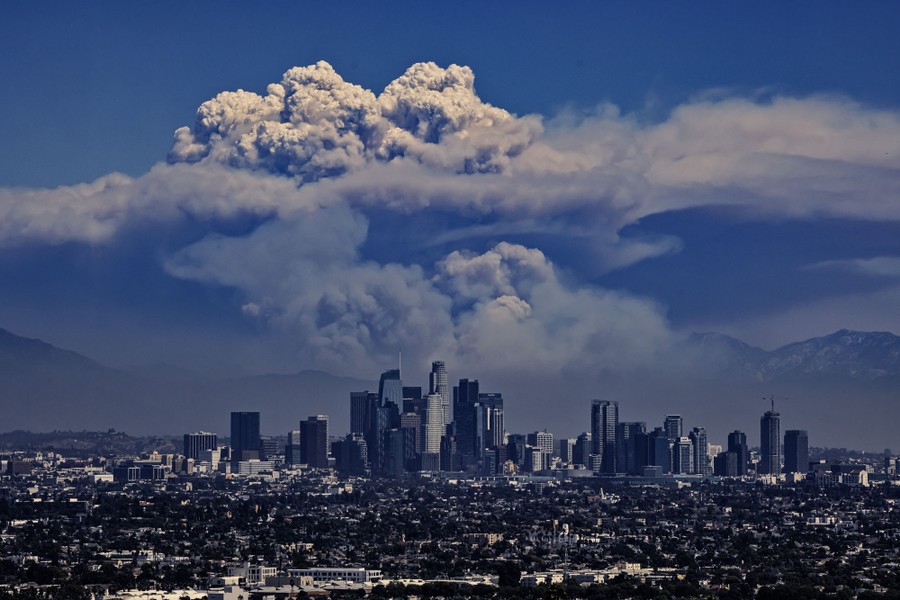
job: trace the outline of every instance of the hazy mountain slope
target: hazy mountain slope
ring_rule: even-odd
[[[112,428],[134,434],[175,433],[208,428],[227,435],[230,410],[258,410],[262,412],[261,426],[264,433],[283,433],[298,427],[298,421],[314,414],[329,414],[336,432],[344,431],[349,420],[349,394],[353,390],[375,389],[376,383],[331,375],[318,371],[306,371],[295,374],[221,379],[187,376],[184,371],[173,368],[169,375],[159,367],[150,372],[124,371],[105,367],[77,353],[60,349],[41,341],[25,338],[0,329],[0,403],[3,407],[0,430],[24,429],[38,431],[73,429],[103,430]]]
[[[891,333],[840,332],[767,351],[718,333],[692,335],[670,365],[647,365],[645,373],[604,379],[597,389],[566,388],[567,381],[509,382],[496,386],[505,396],[508,429],[520,432],[546,426],[559,435],[574,435],[589,428],[589,398],[602,396],[620,401],[620,419],[658,424],[666,412],[681,412],[690,426],[706,426],[715,440],[734,429],[743,429],[754,437],[759,417],[768,405],[763,396],[775,395],[783,414],[784,428],[808,428],[815,442],[864,448],[866,440],[878,440],[878,444],[900,446],[895,424],[900,415],[900,339]],[[319,371],[220,379],[199,376],[174,367],[127,371],[108,368],[80,355],[0,330],[0,430],[104,430],[111,428],[134,435],[176,434],[203,429],[227,435],[231,410],[260,410],[262,433],[283,434],[298,427],[299,421],[317,413],[329,415],[331,433],[345,433],[349,425],[349,393],[377,387],[377,382],[341,377]],[[406,383],[423,384],[426,373],[417,373]]]

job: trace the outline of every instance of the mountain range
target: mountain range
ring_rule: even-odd
[[[116,429],[133,435],[174,434],[201,429],[228,432],[228,414],[235,410],[260,410],[263,433],[284,433],[297,427],[297,420],[313,414],[329,414],[332,433],[345,433],[349,419],[349,392],[378,389],[375,381],[338,376],[320,371],[221,378],[198,375],[177,368],[123,369],[108,367],[80,354],[0,329],[0,431],[23,429],[36,431]],[[900,388],[900,337],[890,333],[844,330],[766,351],[720,333],[694,333],[685,340],[681,354],[690,357],[682,371],[610,384],[605,391],[622,400],[629,416],[655,421],[659,411],[677,409],[720,434],[736,428],[751,430],[763,407],[759,400],[773,391],[791,396],[791,416],[802,425],[820,431],[822,437],[853,442],[877,430],[885,444],[898,436],[894,432]],[[507,423],[515,427],[585,427],[580,415],[593,392],[569,391],[554,405],[541,398],[527,398],[528,393],[504,382],[502,389],[516,405],[510,404]],[[841,414],[860,417],[851,424]]]
[[[690,336],[689,344],[700,351],[714,371],[749,377],[757,381],[774,381],[809,377],[842,378],[860,381],[872,381],[900,376],[900,337],[888,332],[862,332],[843,329],[828,335],[788,344],[771,351],[751,346],[738,339],[719,333],[695,333]]]

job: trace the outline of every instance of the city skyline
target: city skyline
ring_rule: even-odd
[[[771,404],[760,420],[759,446],[748,446],[746,434],[738,428],[727,435],[727,444],[710,444],[705,425],[692,426],[686,436],[683,415],[667,412],[655,428],[642,422],[620,420],[618,401],[591,399],[587,428],[576,438],[557,437],[546,428],[525,434],[508,431],[504,426],[504,404],[501,392],[481,393],[478,379],[461,378],[453,388],[454,410],[450,423],[444,423],[445,408],[441,395],[417,386],[404,386],[400,369],[390,369],[381,374],[378,393],[359,391],[349,393],[350,412],[349,433],[328,436],[329,415],[316,415],[300,421],[300,429],[289,431],[283,453],[285,464],[321,469],[330,467],[329,455],[340,473],[354,475],[392,476],[420,472],[457,472],[486,477],[545,471],[563,466],[600,474],[657,477],[664,475],[743,476],[751,466],[757,476],[777,477],[810,471],[808,430],[790,429],[782,433],[774,396],[765,399]],[[260,460],[270,465],[277,446],[268,447],[273,438],[260,436],[260,412],[231,412],[230,458],[234,472],[257,472],[262,466],[237,466],[247,461]],[[216,433],[184,433],[184,456],[196,461],[199,451],[216,448]],[[444,361],[435,361],[428,379],[432,380],[436,366],[440,365],[442,383],[448,380]],[[751,462],[751,447],[757,449]]]
[[[475,373],[516,410],[503,413],[512,428],[534,421],[564,431],[583,398],[608,398],[633,408],[628,418],[648,423],[674,400],[686,419],[721,437],[734,419],[751,431],[761,396],[783,396],[804,422],[792,423],[846,446],[898,446],[896,394],[900,365],[893,335],[900,332],[900,87],[894,76],[900,66],[900,6],[884,3],[862,9],[835,2],[820,3],[813,12],[772,2],[752,5],[575,2],[567,10],[527,1],[513,10],[473,3],[435,6],[427,22],[411,2],[351,10],[282,2],[221,10],[210,2],[110,8],[40,1],[12,6],[0,26],[1,77],[10,90],[0,107],[0,328],[87,356],[116,373],[87,368],[55,390],[12,358],[0,390],[14,406],[11,425],[70,422],[69,410],[158,430],[166,421],[152,407],[171,404],[199,427],[204,407],[225,396],[231,409],[245,399],[288,407],[290,390],[267,382],[320,371],[345,379],[381,372],[402,351],[406,367],[436,377],[413,382],[437,392],[440,360],[452,375]],[[328,398],[304,397],[304,414],[323,414]],[[865,417],[847,426],[836,414],[850,403]],[[448,421],[452,401],[446,384],[439,392]]]

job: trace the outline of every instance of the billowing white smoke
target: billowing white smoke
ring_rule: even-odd
[[[527,363],[531,372],[556,375],[563,366],[624,368],[647,363],[672,337],[663,308],[644,299],[600,289],[588,282],[597,274],[679,249],[673,238],[620,239],[620,229],[647,215],[694,206],[729,203],[765,213],[900,220],[900,114],[834,98],[776,99],[763,103],[742,99],[700,100],[678,108],[662,123],[644,124],[607,106],[585,117],[541,122],[540,117],[518,117],[479,100],[469,68],[417,63],[377,95],[345,81],[324,61],[313,66],[291,69],[262,95],[243,91],[222,93],[199,108],[195,125],[179,129],[167,163],[136,179],[114,174],[93,183],[50,190],[0,189],[0,245],[65,243],[116,244],[131,228],[150,222],[164,225],[190,222],[208,235],[166,257],[165,268],[175,277],[238,289],[242,299],[235,311],[289,337],[297,364],[348,373],[376,372],[401,347],[406,355],[424,360],[438,357],[479,371],[489,365],[511,369]],[[559,245],[578,244],[574,259],[562,269],[534,246],[532,233]],[[372,245],[389,245],[412,257],[402,264],[373,258]],[[237,235],[222,224],[249,216],[258,227]],[[404,226],[378,229],[378,215]]]
[[[178,252],[165,266],[172,275],[209,284],[232,286],[244,291],[247,301],[242,310],[250,317],[262,317],[288,331],[303,343],[294,346],[297,361],[341,372],[349,364],[376,372],[399,348],[414,358],[442,356],[458,367],[479,371],[514,371],[531,362],[537,372],[558,371],[562,368],[627,369],[643,365],[673,341],[660,308],[647,300],[596,289],[576,289],[560,281],[552,264],[540,250],[503,242],[482,254],[454,251],[436,264],[432,278],[421,267],[359,261],[358,249],[367,237],[366,221],[344,207],[332,207],[265,224],[248,237],[211,236]]]
[[[388,85],[379,98],[382,113],[391,126],[378,155],[386,160],[399,156],[411,157],[423,163],[459,173],[499,173],[509,168],[510,158],[521,154],[541,133],[540,120],[534,117],[514,118],[506,111],[481,102],[474,92],[474,75],[470,68],[454,65],[444,70],[433,63],[420,63],[413,66],[402,76]]]
[[[540,120],[532,117],[517,119],[505,111],[482,102],[474,92],[474,75],[469,68],[452,65],[445,70],[432,63],[418,63],[389,85],[378,99],[372,92],[344,81],[327,62],[320,61],[315,66],[289,69],[280,83],[269,84],[265,97],[247,91],[225,92],[200,106],[194,127],[177,129],[169,162],[217,161],[239,168],[258,169],[311,181],[337,176],[373,161],[404,157],[459,173],[502,172],[508,164],[541,134]]]

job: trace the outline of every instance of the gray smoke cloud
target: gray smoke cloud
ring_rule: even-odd
[[[392,363],[398,349],[421,365],[440,357],[470,372],[529,370],[529,376],[556,376],[564,369],[598,372],[650,364],[679,338],[667,321],[665,308],[647,299],[590,285],[590,277],[680,249],[679,240],[668,237],[622,239],[621,229],[650,214],[699,206],[739,205],[752,215],[820,216],[900,220],[900,114],[833,97],[752,99],[727,97],[702,97],[677,108],[662,122],[646,123],[606,105],[578,115],[573,110],[546,121],[537,116],[517,116],[482,101],[475,92],[473,71],[458,65],[415,64],[378,94],[343,80],[327,62],[289,70],[262,94],[246,91],[224,92],[200,106],[194,125],[178,129],[167,161],[137,179],[113,173],[92,183],[49,190],[0,189],[0,245],[79,243],[115,245],[133,227],[144,223],[217,222],[253,217],[262,224],[237,236],[210,225],[207,235],[162,258],[171,277],[238,290],[241,300],[234,310],[280,339],[289,350],[289,364],[349,374],[373,373]],[[579,246],[582,258],[561,268],[537,244],[509,242],[531,234]],[[375,242],[414,252],[433,246],[448,249],[429,262],[378,260],[366,251]],[[393,215],[401,229],[375,229],[376,215]]]
[[[474,76],[470,68],[453,65],[444,70],[433,63],[418,63],[389,85],[378,98],[372,92],[344,81],[327,62],[322,61],[313,66],[293,68],[285,73],[281,82],[270,84],[264,97],[247,91],[225,92],[200,106],[194,127],[177,129],[168,161],[193,163],[214,161],[240,168],[257,169],[296,177],[305,182],[341,175],[375,160],[389,161],[401,156],[458,173],[504,172],[511,158],[519,154],[541,134],[540,120],[533,117],[518,119],[503,110],[482,102],[474,92]]]

